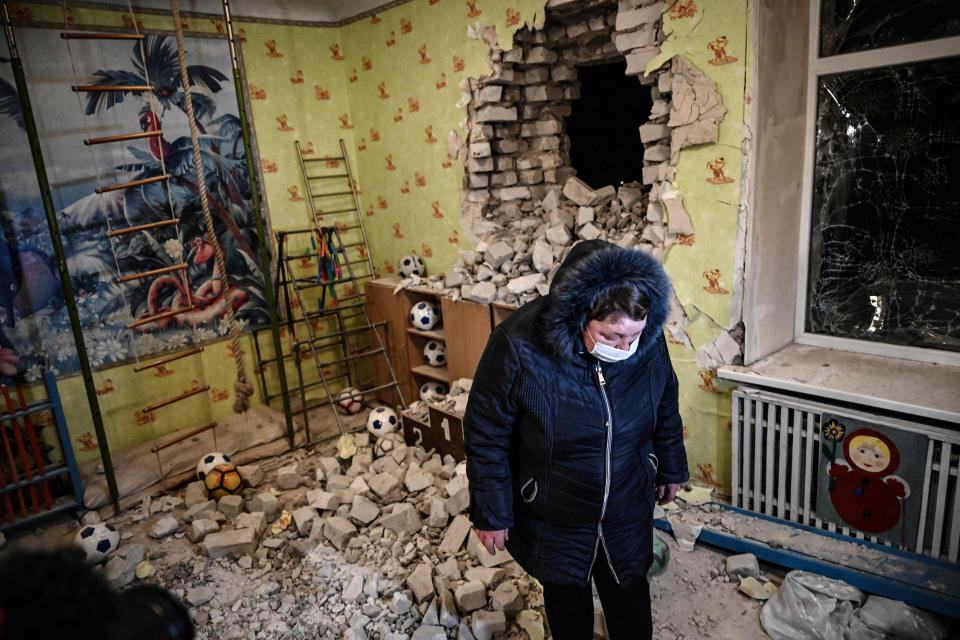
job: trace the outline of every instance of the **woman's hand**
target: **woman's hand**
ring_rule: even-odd
[[[669,483],[664,485],[658,485],[656,488],[657,504],[662,505],[669,503],[674,499],[681,485],[678,483]]]
[[[493,531],[475,530],[482,543],[491,555],[495,554],[496,550],[504,550],[506,541],[509,537],[507,529]]]

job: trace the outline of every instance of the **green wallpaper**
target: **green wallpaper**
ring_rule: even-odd
[[[493,24],[501,40],[509,43],[515,30],[542,10],[543,0],[481,0],[469,3],[432,0],[417,0],[337,29],[245,24],[247,39],[243,52],[273,229],[299,228],[309,224],[309,205],[302,199],[304,190],[293,142],[312,143],[318,155],[339,155],[337,140],[343,137],[356,179],[371,251],[381,275],[391,274],[399,257],[414,252],[425,260],[429,273],[441,273],[457,259],[457,248],[468,247],[460,228],[460,190],[463,166],[448,156],[447,138],[465,117],[465,109],[457,107],[462,80],[490,73],[485,42],[468,34],[468,27],[476,33]],[[286,116],[286,129],[278,119]]]
[[[514,30],[526,22],[542,20],[543,0],[415,0],[341,28],[319,28],[247,23],[234,25],[244,40],[242,51],[271,227],[275,230],[307,227],[311,221],[293,141],[314,149],[314,157],[339,155],[338,139],[344,139],[357,180],[372,253],[382,275],[387,275],[401,255],[415,252],[425,259],[429,273],[439,273],[455,262],[457,248],[469,246],[459,225],[462,166],[447,156],[447,138],[467,116],[457,105],[462,80],[489,74],[486,42],[471,36],[494,24],[502,47],[508,48]],[[663,18],[667,39],[652,69],[679,52],[716,83],[728,112],[720,125],[719,142],[688,148],[680,153],[675,182],[696,233],[669,248],[664,262],[691,321],[686,330],[696,348],[712,340],[731,322],[736,261],[735,248],[740,194],[749,8],[748,0],[676,0]],[[681,386],[681,409],[685,422],[692,477],[704,483],[730,487],[730,395],[716,382],[713,371],[698,369],[693,351],[679,344],[669,345]],[[108,378],[117,390],[101,397],[107,415],[133,411],[138,384],[127,366],[96,374],[99,389]],[[61,382],[65,404],[79,408],[70,418],[74,439],[90,430],[79,377]],[[122,25],[121,14],[101,11],[73,12],[77,22]],[[63,8],[44,5],[15,5],[14,9],[33,11],[35,20],[63,22]],[[110,427],[112,447],[123,447],[149,437],[149,432]],[[224,342],[205,361],[218,368],[230,363]],[[212,20],[189,20],[189,29],[213,32],[223,27]],[[146,27],[169,29],[169,17],[139,16]],[[228,411],[232,399],[212,403],[214,417]],[[209,371],[208,378],[232,382],[231,371]],[[153,424],[158,433],[186,425]],[[83,459],[95,457],[96,451],[80,445]],[[244,348],[249,359],[253,348],[248,340]]]
[[[747,0],[680,0],[668,4],[663,23],[667,37],[660,54],[647,68],[653,70],[677,54],[687,57],[700,72],[715,82],[727,112],[719,127],[718,142],[690,147],[680,153],[674,185],[683,195],[683,203],[696,233],[671,247],[663,264],[673,280],[678,297],[690,320],[686,330],[695,349],[711,342],[731,323],[737,259],[735,250],[740,199],[743,129],[744,125],[748,11]],[[684,418],[692,479],[730,491],[730,432],[731,398],[728,390],[716,380],[714,370],[698,369],[694,350],[672,343],[670,349],[681,385],[681,411]]]

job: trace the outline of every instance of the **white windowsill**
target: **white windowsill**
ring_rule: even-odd
[[[916,417],[922,417],[960,424],[960,367],[956,367],[831,349],[806,345],[793,344],[748,366],[723,366],[718,369],[718,378],[728,382],[776,389],[857,404],[867,408],[881,408]]]

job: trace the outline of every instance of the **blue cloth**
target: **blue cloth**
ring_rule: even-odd
[[[471,499],[470,518],[479,530],[509,529],[508,551],[529,573],[544,583],[586,585],[602,544],[618,581],[628,583],[645,578],[652,561],[652,519],[655,485],[687,481],[688,475],[677,397],[677,379],[672,368],[662,330],[672,294],[669,281],[658,262],[643,252],[621,249],[600,240],[577,244],[555,276],[550,293],[520,308],[492,332],[475,375],[464,420],[465,446]],[[636,354],[621,363],[602,363],[586,352],[580,336],[590,310],[601,292],[626,282],[643,288],[652,304]],[[612,418],[608,474],[606,421]]]

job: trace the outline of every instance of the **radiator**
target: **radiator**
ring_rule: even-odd
[[[733,392],[732,449],[732,505],[758,513],[855,538],[902,549],[933,558],[957,563],[960,544],[960,493],[957,488],[960,462],[960,434],[940,427],[890,418],[766,391],[741,387]],[[834,415],[838,414],[890,428],[920,433],[928,438],[922,486],[911,489],[921,492],[920,518],[915,541],[912,537],[903,545],[884,538],[822,520],[815,516],[821,419],[824,413]]]

